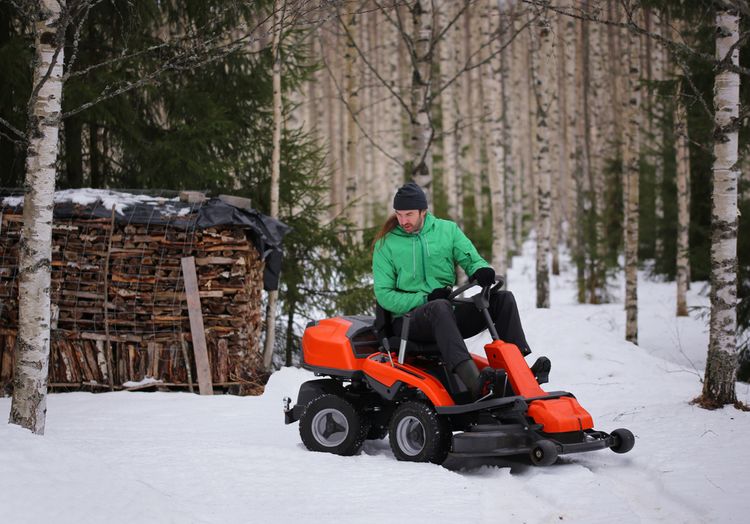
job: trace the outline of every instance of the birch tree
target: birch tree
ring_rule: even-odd
[[[492,264],[498,274],[505,275],[507,271],[507,239],[505,213],[506,206],[505,177],[506,162],[505,158],[506,128],[505,124],[506,120],[503,104],[502,52],[496,52],[493,59],[481,67],[485,87],[484,100],[484,119],[489,120],[489,126],[482,126],[489,129],[489,134],[483,133],[488,143],[488,172],[492,218]],[[492,0],[488,0],[484,12],[482,29],[488,39],[494,28],[500,26],[502,14],[497,3]],[[493,47],[502,47],[498,38]]]
[[[550,236],[551,174],[552,164],[550,141],[550,121],[554,107],[554,96],[557,86],[554,80],[555,54],[554,37],[550,23],[544,11],[540,11],[534,25],[533,34],[532,72],[537,103],[535,153],[535,169],[538,177],[536,198],[537,202],[536,233],[537,240],[536,267],[536,307],[541,308],[550,308],[549,292],[549,274]]]
[[[677,292],[676,297],[676,316],[688,316],[686,296],[688,283],[689,249],[689,225],[690,221],[689,206],[690,165],[688,132],[687,121],[687,112],[682,96],[682,82],[678,80],[675,99],[676,108],[674,116],[674,129],[676,160],[677,198],[678,217],[677,222],[676,279]]]
[[[442,119],[443,169],[443,188],[446,195],[448,215],[455,221],[461,213],[458,199],[459,193],[458,185],[460,180],[459,147],[459,131],[456,83],[448,84],[439,100]],[[438,50],[439,56],[440,84],[445,84],[448,79],[452,78],[457,65],[455,57],[457,52],[456,45],[458,27],[453,27],[439,44]],[[440,27],[447,27],[455,12],[456,2],[448,0],[440,2],[438,12],[438,19]]]
[[[424,189],[429,201],[432,193],[432,156],[430,146],[433,140],[434,130],[432,125],[431,108],[433,41],[433,0],[415,0],[409,7],[412,20],[413,66],[411,92],[411,139],[412,147],[411,165],[412,177],[416,183]]]
[[[52,216],[61,111],[64,45],[67,24],[62,15],[66,7],[64,0],[43,0],[30,6],[29,14],[33,16],[34,36],[33,90],[28,104],[27,147],[25,193],[23,213],[23,229],[19,253],[19,309],[22,313],[19,318],[14,375],[14,389],[9,421],[41,435],[45,431],[47,383],[50,346],[50,302]]]
[[[701,405],[713,407],[736,403],[735,374],[737,363],[736,315],[737,293],[737,242],[738,220],[738,133],[740,104],[739,95],[740,81],[739,74],[730,67],[739,65],[739,11],[722,3],[717,6],[716,19],[716,57],[718,64],[714,87],[714,159],[713,168],[711,268],[711,310],[709,344]]]
[[[281,134],[283,122],[281,83],[282,66],[281,57],[281,39],[283,27],[284,12],[286,7],[286,0],[275,0],[273,8],[273,41],[272,45],[273,65],[272,74],[273,96],[273,116],[272,157],[270,189],[270,200],[269,215],[274,218],[278,217],[279,209],[279,192],[281,145]],[[278,296],[278,290],[270,290],[268,294],[268,299],[266,315],[266,336],[265,340],[263,366],[268,370],[272,369],[275,340],[275,325]]]
[[[357,119],[360,115],[361,98],[360,87],[360,77],[357,65],[357,54],[353,44],[353,39],[346,42],[344,57],[344,94],[347,104],[345,133],[346,139],[345,156],[346,160],[344,173],[345,183],[345,197],[347,216],[352,224],[362,228],[364,215],[362,211],[362,202],[358,200],[360,189],[360,173],[362,166],[359,156],[359,131]],[[356,11],[339,16],[347,32],[357,35],[359,27]]]
[[[637,287],[639,216],[639,199],[640,123],[639,119],[640,107],[640,71],[639,38],[626,29],[622,33],[623,52],[628,69],[625,84],[626,88],[622,96],[625,103],[625,124],[622,149],[624,194],[625,280],[626,340],[638,344],[638,300]]]
[[[676,316],[688,316],[686,294],[690,284],[689,259],[690,248],[689,241],[690,217],[690,160],[688,118],[683,91],[685,78],[678,73],[678,58],[675,53],[668,54],[671,58],[671,75],[677,79],[675,87],[673,129],[675,153],[677,197],[677,235],[676,258]],[[675,20],[672,28],[666,29],[667,35],[674,41],[683,34],[684,23],[679,20]]]

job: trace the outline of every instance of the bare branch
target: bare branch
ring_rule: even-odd
[[[445,27],[435,36],[431,45],[433,46],[443,39],[448,30],[455,25],[456,21],[461,18],[466,10],[473,0],[463,0],[463,4],[459,11],[457,12],[455,17],[447,23]]]
[[[625,28],[638,35],[646,36],[660,43],[675,53],[681,53],[699,58],[704,61],[712,64],[716,67],[722,67],[726,70],[747,76],[750,76],[750,68],[740,66],[729,63],[724,64],[722,60],[717,60],[714,56],[700,52],[684,44],[669,39],[659,34],[648,31],[637,24],[632,17],[626,22],[619,22],[595,16],[579,8],[570,7],[566,8],[551,5],[545,0],[520,0],[524,3],[534,6],[539,6],[549,9],[558,14],[584,21],[592,22],[620,28]]]
[[[395,162],[398,166],[403,166],[403,162],[391,155],[376,142],[366,131],[361,124],[357,115],[346,100],[343,94],[343,90],[338,82],[329,65],[324,55],[321,55],[325,68],[333,82],[334,85],[339,96],[339,100],[343,103],[349,113],[357,126],[364,136],[371,144],[388,158]]]
[[[371,62],[362,50],[355,40],[350,30],[340,17],[338,17],[339,24],[345,31],[347,39],[355,49],[360,57],[368,68],[399,103],[409,116],[409,118],[412,118],[411,108],[396,91],[391,84],[392,83],[384,79],[380,73]]]
[[[508,40],[498,48],[494,50],[484,59],[475,63],[471,61],[487,47],[492,45],[495,38],[499,38],[503,31],[500,29],[492,33],[488,41],[481,43],[480,47],[470,54],[465,61],[463,68],[459,69],[454,76],[449,79],[442,85],[437,88],[432,90],[432,100],[439,98],[443,91],[452,84],[457,81],[460,76],[469,71],[479,67],[489,62],[511,45],[518,35],[522,33],[529,26],[536,21],[536,17],[525,22],[517,31],[512,34]]]
[[[16,142],[27,143],[27,139],[26,134],[15,127],[8,121],[0,117],[0,124],[2,124],[8,129],[14,133],[19,139],[14,139],[9,137],[9,136],[4,134],[4,136],[8,137],[11,141]]]

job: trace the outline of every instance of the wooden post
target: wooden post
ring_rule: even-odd
[[[114,376],[116,371],[114,365],[113,353],[110,339],[109,320],[108,288],[109,284],[109,265],[112,247],[112,240],[115,224],[115,208],[113,204],[111,212],[110,228],[108,234],[107,249],[104,267],[104,311],[105,341],[105,355],[108,371],[106,375],[109,385],[110,391],[114,391]]]
[[[208,358],[204,328],[195,265],[195,260],[193,256],[181,258],[181,262],[185,287],[193,348],[199,385],[199,391],[201,395],[213,395],[210,365]]]

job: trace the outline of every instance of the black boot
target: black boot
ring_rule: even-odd
[[[530,368],[535,377],[540,385],[548,382],[549,378],[549,374],[551,370],[551,361],[546,357],[542,356],[537,359],[534,364]]]
[[[455,367],[454,371],[466,386],[474,400],[478,399],[481,392],[481,383],[479,379],[479,371],[477,366],[471,358],[462,362]]]

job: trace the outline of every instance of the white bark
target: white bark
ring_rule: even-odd
[[[604,175],[606,148],[606,141],[610,136],[606,129],[608,125],[607,112],[613,101],[608,97],[613,90],[606,89],[606,65],[605,60],[608,53],[607,28],[597,23],[589,23],[589,53],[590,81],[589,90],[590,94],[589,133],[589,184],[593,192],[591,207],[595,222],[595,250],[592,254],[589,289],[590,294],[589,299],[591,303],[601,303],[609,301],[606,285],[606,272],[605,259],[606,248],[603,216],[605,190]]]
[[[676,275],[677,293],[677,316],[688,316],[686,295],[688,284],[689,250],[689,225],[690,221],[688,189],[690,182],[689,140],[687,122],[687,111],[681,93],[681,86],[682,82],[678,82],[678,86],[676,90],[676,109],[674,117],[674,127],[676,162],[677,192],[677,202],[678,214]]]
[[[536,307],[541,308],[550,308],[549,285],[549,266],[551,217],[550,213],[552,160],[550,142],[550,123],[552,112],[557,110],[554,106],[554,94],[556,90],[555,75],[555,44],[553,31],[549,21],[542,12],[540,18],[534,22],[533,33],[532,72],[537,103],[535,153],[537,181],[536,243],[537,247],[536,262]]]
[[[512,116],[510,111],[513,104],[510,94],[511,81],[510,76],[510,50],[506,45],[501,52],[499,77],[501,95],[500,100],[502,115],[502,123],[503,129],[502,142],[504,153],[504,166],[505,200],[504,207],[505,253],[509,254],[510,248],[513,215],[509,197],[512,193],[516,154],[514,137],[512,129]],[[510,15],[508,11],[500,11],[501,20]],[[505,30],[512,29],[510,24],[506,21],[501,24]],[[513,259],[506,255],[506,271]],[[506,272],[506,284],[508,283],[507,270]]]
[[[523,239],[523,206],[524,202],[523,181],[527,177],[531,170],[528,124],[528,104],[530,87],[527,83],[527,72],[525,60],[528,36],[528,32],[524,31],[515,38],[511,46],[510,68],[512,97],[514,102],[512,106],[513,120],[512,130],[513,134],[512,143],[515,149],[514,159],[512,211],[513,245],[514,252],[520,252]],[[520,20],[513,15],[512,26],[514,34],[520,29]]]
[[[432,156],[430,147],[433,136],[433,130],[431,116],[432,58],[431,54],[433,33],[433,9],[432,0],[414,0],[410,7],[412,19],[412,36],[414,44],[414,49],[411,94],[411,109],[412,113],[411,132],[412,148],[411,152],[412,166],[412,176],[414,180],[424,191],[430,203],[432,199]]]
[[[456,85],[455,81],[444,89],[439,98],[442,118],[443,170],[443,187],[446,195],[448,214],[450,218],[457,220],[459,216],[458,196],[459,192],[458,186],[461,176],[459,172],[458,111],[456,96]],[[456,74],[456,45],[458,26],[454,24],[439,43],[438,47],[440,66],[440,85],[443,85]],[[439,27],[441,32],[454,17],[457,5],[455,1],[449,0],[440,2],[438,15]]]
[[[726,66],[719,67],[714,86],[714,105],[715,117],[712,207],[711,286],[711,312],[709,345],[702,399],[704,404],[722,405],[736,402],[735,373],[737,363],[736,316],[737,294],[737,242],[738,220],[738,130],[740,78],[738,74],[727,70]],[[727,59],[735,66],[739,64],[739,16],[737,12],[726,10],[718,10],[716,16],[716,58],[720,61]]]
[[[627,104],[625,108],[625,126],[623,135],[623,182],[626,188],[624,204],[625,230],[625,284],[626,340],[636,344],[638,340],[638,304],[637,285],[639,220],[639,168],[640,144],[639,140],[640,130],[640,70],[639,39],[625,29],[622,42],[623,53],[629,66],[626,87],[622,95]]]
[[[586,246],[585,221],[586,213],[590,211],[589,201],[586,189],[591,180],[590,169],[590,122],[591,115],[589,110],[590,90],[590,65],[589,22],[580,21],[578,25],[578,37],[576,43],[576,86],[575,111],[579,116],[576,120],[576,144],[575,149],[578,162],[574,182],[574,197],[577,220],[576,235],[576,249],[575,254],[577,278],[577,298],[579,303],[585,303],[587,299],[586,260]]]
[[[505,185],[505,117],[503,106],[502,57],[500,53],[501,41],[497,36],[488,51],[496,53],[490,61],[482,66],[482,74],[485,87],[483,101],[484,116],[483,121],[489,123],[483,127],[483,134],[488,144],[488,173],[492,219],[492,264],[496,272],[501,275],[507,275],[507,248],[505,212],[506,208]],[[491,33],[500,26],[502,14],[496,0],[487,0],[485,14],[482,26],[485,41],[489,41]]]
[[[664,206],[663,193],[664,165],[662,155],[662,151],[664,144],[664,136],[662,120],[664,116],[663,103],[660,96],[653,92],[650,96],[650,108],[651,114],[649,127],[653,138],[651,142],[653,163],[655,172],[654,176],[655,236],[655,259],[660,262],[664,255],[664,241],[663,237],[664,221]],[[651,67],[649,82],[660,82],[664,80],[664,71],[666,50],[662,44],[653,39],[649,39],[651,48],[651,52],[647,54]],[[651,16],[651,31],[660,34],[661,30],[661,22],[654,17],[652,11]]]
[[[577,89],[576,64],[576,45],[577,41],[576,30],[576,21],[568,17],[558,17],[562,25],[563,45],[557,56],[562,58],[563,65],[562,72],[560,110],[564,132],[564,152],[565,182],[563,187],[564,191],[561,200],[565,202],[565,210],[563,214],[567,221],[570,235],[569,244],[574,247],[574,251],[578,249],[576,237],[576,232],[579,218],[576,207],[577,186],[574,181],[580,168],[579,159],[577,152],[578,139],[576,121],[582,118],[576,114],[576,108],[577,98],[580,94]]]
[[[56,164],[59,147],[59,132],[61,112],[63,61],[62,38],[58,38],[58,31],[66,31],[60,22],[60,15],[65,3],[59,0],[43,0],[36,11],[33,92],[29,105],[28,143],[26,165],[26,188],[23,213],[24,223],[19,254],[19,326],[16,347],[13,393],[9,422],[26,428],[37,434],[44,435],[46,416],[46,404],[50,341],[50,293],[51,243]]]
[[[280,160],[281,134],[283,122],[281,83],[281,62],[280,43],[282,31],[283,11],[286,5],[286,0],[274,0],[274,18],[272,51],[274,58],[272,74],[273,94],[273,105],[272,166],[270,188],[270,208],[269,213],[271,217],[278,218],[279,204]],[[266,370],[271,370],[273,366],[273,356],[275,340],[275,326],[278,294],[277,290],[269,291],[266,315],[266,333],[263,364]]]
[[[388,96],[387,101],[388,127],[386,139],[387,151],[393,156],[403,162],[405,157],[406,150],[403,135],[403,112],[400,106]],[[380,33],[386,33],[384,44],[387,55],[389,78],[391,82],[390,86],[398,93],[402,92],[400,68],[401,60],[401,38],[397,30],[390,24],[386,24]],[[387,210],[391,209],[391,199],[396,189],[402,184],[404,171],[403,165],[391,163],[389,168],[387,194]]]
[[[346,160],[344,176],[345,180],[345,191],[346,213],[348,219],[355,228],[361,228],[363,224],[362,209],[362,202],[360,198],[360,170],[362,166],[359,157],[359,150],[360,132],[355,118],[359,118],[361,102],[360,79],[357,64],[357,52],[351,39],[347,39],[344,57],[345,98],[347,107],[345,120],[346,124],[345,130],[346,142],[345,156]],[[358,37],[358,22],[355,10],[343,16],[341,22],[346,32],[354,38]]]

